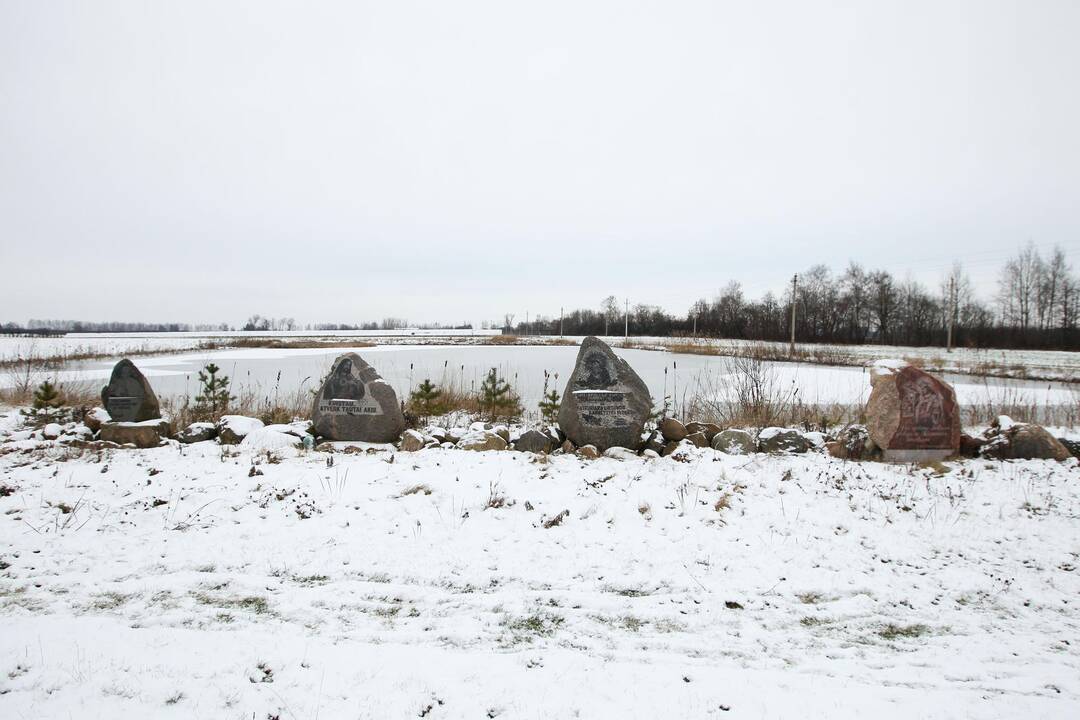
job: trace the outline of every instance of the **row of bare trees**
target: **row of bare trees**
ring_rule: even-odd
[[[540,317],[530,323],[511,327],[516,333],[581,335],[586,334],[622,335],[627,315],[630,335],[687,335],[781,341],[789,339],[792,302],[795,306],[795,330],[798,341],[853,344],[944,345],[951,321],[954,344],[960,346],[1080,349],[1080,279],[1069,266],[1063,249],[1055,248],[1046,259],[1030,243],[1002,268],[997,296],[989,301],[979,298],[961,264],[955,264],[935,289],[912,280],[900,280],[887,270],[871,270],[854,263],[838,274],[820,263],[799,274],[796,289],[789,285],[781,295],[770,292],[755,300],[746,297],[739,282],[729,282],[714,298],[695,301],[685,317],[674,317],[655,305],[635,304],[627,310],[614,296],[604,299],[599,310],[577,309],[559,319]]]

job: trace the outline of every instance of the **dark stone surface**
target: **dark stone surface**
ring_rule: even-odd
[[[679,421],[673,418],[664,418],[660,423],[659,428],[663,437],[666,442],[678,442],[685,438],[688,434],[688,429]]]
[[[853,460],[864,460],[875,459],[880,456],[880,451],[870,438],[868,429],[862,425],[851,425],[841,431],[836,440],[826,444],[826,451],[834,457]]]
[[[187,444],[211,440],[217,436],[217,428],[213,423],[203,422],[199,422],[191,424],[186,428],[177,433],[176,438],[179,442]]]
[[[781,453],[806,453],[810,447],[809,441],[798,430],[790,429],[767,428],[759,436],[759,445],[761,452],[774,454]]]
[[[749,455],[757,452],[757,442],[753,435],[745,430],[735,429],[729,429],[718,433],[714,437],[711,444],[714,449],[733,455]]]
[[[377,443],[396,442],[405,429],[405,422],[396,393],[373,368],[355,353],[347,353],[336,359],[326,379],[317,394],[313,405],[312,418],[315,434],[331,441],[357,441]]]
[[[1071,455],[1069,449],[1039,425],[1018,423],[1006,428],[992,427],[987,433],[988,442],[982,448],[983,456],[996,459],[1038,459],[1067,460]]]
[[[1075,457],[1080,458],[1080,441],[1071,440],[1066,438],[1057,438],[1060,443]]]
[[[583,339],[575,365],[564,392],[559,415],[559,426],[574,444],[580,446],[591,444],[601,451],[617,446],[636,450],[640,444],[643,427],[651,412],[652,401],[647,386],[630,366],[616,355],[603,341],[591,336]]]
[[[131,444],[138,448],[148,448],[157,447],[169,433],[169,427],[167,422],[163,421],[159,423],[150,422],[130,423],[104,423],[99,432],[99,440],[111,442],[121,445]]]
[[[148,381],[129,359],[123,358],[114,367],[108,385],[102,389],[101,397],[103,406],[113,422],[140,422],[161,418],[159,402]]]
[[[688,434],[692,434],[698,432],[704,432],[709,443],[711,444],[715,436],[723,430],[718,424],[707,422],[694,421],[686,424],[686,429]]]
[[[981,453],[982,447],[986,444],[986,440],[982,438],[972,436],[962,432],[960,440],[959,454],[964,457],[972,458],[976,457]]]
[[[704,431],[698,431],[693,433],[688,434],[685,439],[696,447],[701,448],[705,448],[710,446],[708,438]]]
[[[534,429],[527,431],[520,436],[514,444],[514,449],[520,451],[524,451],[536,453],[550,453],[554,446],[551,436]]]

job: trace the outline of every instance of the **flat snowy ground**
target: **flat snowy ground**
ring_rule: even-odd
[[[280,463],[212,444],[86,453],[29,443],[0,445],[0,483],[10,490],[0,501],[0,718],[484,718],[1076,717],[1080,698],[1080,476],[1077,461],[950,464],[948,472],[836,461],[821,455],[734,457],[702,449],[683,458],[582,461],[576,457],[438,450],[342,454],[279,452]],[[566,510],[561,525],[543,525]]]

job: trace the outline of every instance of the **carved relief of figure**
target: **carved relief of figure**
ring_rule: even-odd
[[[584,375],[578,384],[590,389],[605,389],[615,384],[615,380],[612,375],[605,356],[598,351],[584,358]]]
[[[356,400],[365,398],[365,388],[363,382],[352,374],[353,365],[351,360],[347,358],[342,360],[326,383],[322,396],[324,400],[343,399],[352,399]]]
[[[945,412],[943,399],[932,380],[924,377],[919,377],[906,390],[904,401],[904,414],[910,417],[915,428],[930,430],[943,426],[945,422]]]

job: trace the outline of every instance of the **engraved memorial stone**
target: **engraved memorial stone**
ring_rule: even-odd
[[[140,422],[161,418],[159,403],[148,381],[129,359],[124,358],[115,365],[108,384],[101,392],[102,404],[113,422]]]
[[[958,452],[961,434],[959,410],[953,389],[944,382],[913,366],[893,361],[882,361],[875,365],[871,377],[872,391],[866,407],[867,425],[872,440],[883,452],[884,460],[894,462],[915,462],[944,459]]]
[[[376,371],[355,353],[347,353],[336,359],[328,376],[316,396],[312,416],[315,434],[334,441],[356,441],[380,443],[395,442],[405,429],[405,421],[395,392]]]
[[[576,446],[593,445],[601,452],[611,447],[637,449],[641,442],[641,434],[651,409],[651,399],[647,386],[625,361],[617,357],[605,343],[594,337],[588,337],[581,344],[575,367],[564,392],[558,419],[560,428]]]

